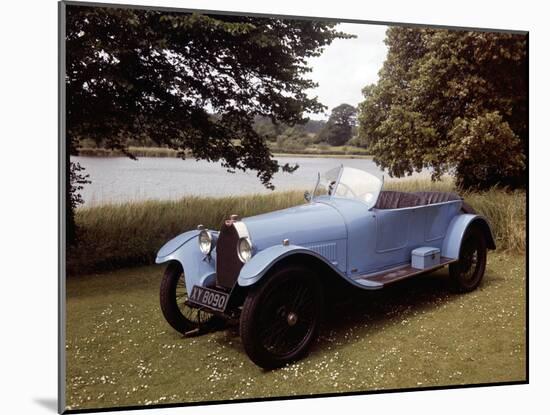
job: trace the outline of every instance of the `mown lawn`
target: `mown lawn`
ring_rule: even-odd
[[[69,278],[67,290],[67,404],[70,409],[173,403],[417,387],[526,380],[525,342],[525,255],[498,252],[490,254],[486,276],[479,290],[465,295],[450,294],[446,289],[446,270],[400,283],[384,291],[367,293],[332,305],[319,339],[306,359],[281,369],[269,372],[263,371],[250,362],[244,353],[236,326],[194,338],[184,338],[172,330],[163,320],[158,303],[158,290],[163,266],[150,266]]]

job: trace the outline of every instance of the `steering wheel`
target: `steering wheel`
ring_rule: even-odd
[[[329,182],[327,191],[328,195],[332,195],[332,194],[334,190],[334,186],[336,183],[336,181],[332,180],[334,181]]]
[[[349,192],[354,198],[358,198],[358,197],[354,191],[348,186],[345,184],[341,182],[339,183],[339,187],[342,186],[345,188],[345,192],[344,196],[348,194]]]

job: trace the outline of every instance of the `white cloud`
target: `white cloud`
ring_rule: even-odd
[[[387,50],[384,40],[387,26],[355,23],[343,23],[336,26],[337,30],[356,35],[355,39],[336,39],[326,48],[321,56],[310,59],[309,64],[314,70],[307,76],[319,84],[317,88],[310,90],[308,95],[312,97],[317,96],[320,102],[328,107],[327,114],[310,114],[311,119],[320,119],[328,117],[331,109],[342,103],[347,103],[355,106],[363,100],[361,91],[364,86],[376,82],[378,78],[378,72],[381,68],[386,56]]]

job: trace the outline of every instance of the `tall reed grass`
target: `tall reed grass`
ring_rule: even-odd
[[[127,265],[152,263],[158,250],[166,241],[183,232],[196,228],[199,223],[213,229],[219,229],[221,224],[230,214],[235,213],[245,217],[280,209],[303,203],[303,192],[293,192],[280,192],[267,195],[255,195],[236,197],[211,198],[194,196],[172,201],[149,201],[102,205],[77,209],[75,218],[78,228],[78,245],[69,251],[68,260],[69,271],[75,273],[114,268]]]
[[[202,224],[212,229],[218,229],[223,221],[233,212],[245,217],[272,211],[304,203],[302,191],[291,191],[269,194],[215,198],[201,197],[188,197],[173,201],[152,201],[122,203],[80,208],[76,212],[76,222],[79,227],[79,241],[77,246],[68,251],[68,269],[70,274],[112,269],[125,266],[152,263],[159,248],[169,239],[187,230],[195,229],[198,224]],[[522,191],[510,192],[495,188],[483,193],[467,192],[461,194],[469,204],[490,220],[497,242],[498,249],[522,251],[526,248],[526,194]],[[386,182],[385,188],[390,190],[411,191],[431,190],[442,191],[453,191],[453,185],[450,179],[432,183],[429,179],[405,179]]]

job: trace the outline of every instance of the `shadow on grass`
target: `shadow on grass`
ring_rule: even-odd
[[[345,334],[352,331],[361,337],[365,337],[378,331],[400,323],[407,316],[436,310],[446,304],[451,304],[469,294],[453,294],[449,289],[448,270],[444,269],[433,273],[417,276],[391,285],[381,290],[371,291],[363,291],[352,288],[348,289],[341,293],[341,297],[329,303],[324,318],[324,323],[320,332],[317,344],[312,347],[311,355],[320,354],[327,346],[339,348],[339,342],[333,339],[343,339]],[[497,283],[505,278],[494,275],[492,272],[487,272],[478,289],[483,290]]]
[[[310,355],[314,355],[325,352],[328,346],[333,349],[340,346],[334,339],[343,339],[347,332],[352,331],[361,337],[365,337],[387,327],[400,323],[404,316],[413,313],[423,313],[457,301],[468,294],[456,294],[449,291],[447,268],[433,273],[417,276],[391,285],[381,290],[371,291],[361,290],[351,286],[338,290],[336,297],[329,298],[326,304],[325,313],[317,341],[313,346]],[[238,321],[227,324],[216,338],[214,343],[245,353],[240,340]],[[505,279],[488,270],[478,289],[483,290],[496,284]]]

